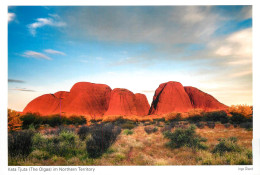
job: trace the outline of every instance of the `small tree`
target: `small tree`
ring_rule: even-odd
[[[164,133],[164,137],[170,139],[170,142],[167,143],[167,146],[174,149],[177,148],[184,147],[182,146],[190,147],[194,149],[206,149],[207,147],[206,145],[201,143],[201,142],[205,142],[208,140],[196,134],[195,129],[196,129],[195,125],[191,125],[189,128],[185,129],[178,128],[173,132],[166,132]]]

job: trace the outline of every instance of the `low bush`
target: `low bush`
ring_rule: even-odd
[[[226,128],[228,128],[232,125],[229,123],[225,123],[224,126]]]
[[[202,116],[198,114],[197,115],[191,116],[188,118],[188,121],[192,123],[198,123],[202,121],[203,121],[203,116]]]
[[[253,127],[253,123],[251,122],[243,122],[245,123],[241,123],[240,126],[240,127],[245,129],[249,131],[251,131]]]
[[[17,131],[22,129],[22,121],[20,119],[20,113],[14,110],[8,109],[8,131]]]
[[[134,128],[135,126],[135,124],[133,123],[126,122],[128,123],[125,123],[121,125],[122,129],[130,129],[130,130]]]
[[[122,132],[126,135],[132,135],[133,133],[133,131],[128,129],[126,129]]]
[[[215,127],[215,123],[213,122],[207,122],[208,129],[209,128],[214,129]]]
[[[163,133],[168,131],[169,133],[171,131],[172,127],[171,125],[167,125],[165,126],[159,130]]]
[[[220,153],[221,155],[226,152],[241,152],[241,148],[238,144],[237,146],[237,138],[235,137],[231,137],[226,139],[224,138],[222,138],[218,140],[219,142],[214,148],[212,152],[215,153]]]
[[[170,142],[167,143],[167,146],[174,149],[175,148],[179,148],[184,146],[193,148],[194,149],[206,149],[207,147],[206,145],[201,143],[201,142],[205,142],[208,140],[196,134],[195,129],[197,128],[193,125],[192,124],[189,128],[185,129],[178,128],[173,132],[166,132],[164,133],[164,137],[170,139]]]
[[[71,125],[69,124],[77,125],[81,125],[86,124],[86,119],[82,116],[76,116],[66,117],[58,115],[59,114],[48,116],[41,116],[37,113],[28,113],[22,116],[21,115],[22,127],[23,129],[27,129],[31,126],[32,126],[36,129],[40,127],[42,125],[46,125],[46,124],[52,127],[54,127],[62,125]]]
[[[91,129],[91,137],[86,143],[86,149],[89,156],[89,157],[93,158],[100,157],[110,146],[116,139],[118,135],[119,134],[117,129],[114,129],[115,126],[111,123],[106,123],[108,124],[102,124],[93,126]]]
[[[230,122],[229,121],[229,117],[228,117],[226,112],[224,111],[214,111],[212,112],[208,112],[204,113],[204,117],[203,115],[205,121],[207,121],[218,122],[218,121],[222,123],[222,124]]]
[[[69,125],[71,124],[76,125],[83,125],[87,123],[85,122],[87,122],[85,117],[83,116],[71,116],[68,118],[66,118],[66,124]]]
[[[232,124],[234,124],[239,125],[239,124],[247,122],[248,119],[242,114],[240,113],[233,112],[231,113],[232,117],[230,119]]]
[[[182,128],[183,129],[188,127],[189,123],[190,122],[184,121],[178,121],[180,122],[175,122],[174,125],[174,127],[178,128]]]
[[[63,157],[68,158],[72,157],[76,155],[78,150],[77,145],[77,143],[79,139],[75,133],[70,131],[63,130],[58,134],[60,135],[44,136],[39,133],[35,134],[35,135],[33,138],[33,149],[47,152],[50,156],[55,155]]]
[[[22,129],[29,129],[30,125],[33,125],[35,129],[39,128],[40,126],[43,122],[43,118],[37,113],[28,113],[24,115],[20,118],[22,122]]]
[[[34,132],[30,130],[26,130],[28,131],[15,131],[8,134],[8,155],[10,155],[12,157],[18,156],[22,157],[26,157],[27,156],[31,153],[32,149],[32,139],[34,135]]]
[[[47,151],[35,150],[34,151],[30,153],[29,157],[31,158],[35,158],[39,160],[46,160],[50,158],[50,156],[48,152]]]
[[[154,133],[157,132],[158,128],[157,127],[153,127],[147,126],[145,127],[144,128],[145,132],[148,134]]]
[[[89,134],[90,130],[87,126],[83,126],[81,127],[80,127],[77,133],[78,134],[80,139],[83,140],[85,139],[88,134]]]
[[[205,124],[200,122],[194,124],[200,129],[203,129],[205,126]]]
[[[228,108],[229,113],[239,113],[243,115],[244,116],[249,119],[250,118],[252,118],[253,108],[253,106],[245,105],[233,105]]]

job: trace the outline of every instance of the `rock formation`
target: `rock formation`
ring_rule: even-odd
[[[149,114],[164,114],[169,113],[174,111],[179,112],[186,112],[192,109],[193,109],[189,97],[185,91],[184,88],[181,83],[172,81],[169,82],[161,84],[160,85],[156,90],[154,95],[153,100],[151,107],[149,111]]]
[[[64,91],[60,91],[53,94],[49,94],[43,95],[33,100],[27,105],[23,111],[23,113],[31,112],[34,113],[36,112],[42,115],[49,115],[62,113],[62,115],[82,115],[95,117],[95,116],[99,117],[104,115],[106,112],[106,115],[147,115],[150,107],[145,95],[141,94],[134,94],[130,91],[126,89],[121,89],[117,88],[112,91],[110,87],[106,85],[102,84],[97,84],[86,82],[79,82],[74,85],[69,92]]]
[[[109,103],[110,99],[111,88],[108,86],[104,84],[97,84],[86,82],[79,82],[74,85],[71,89],[68,96],[62,100],[61,104],[62,112],[63,112],[67,115],[73,115],[71,114],[79,115],[100,116],[101,116],[105,113],[108,108]]]
[[[118,88],[117,88],[112,91],[110,100],[109,107],[105,115],[136,115],[140,116],[147,115],[149,110],[150,106],[144,94],[135,94],[130,91],[126,89]]]
[[[137,115],[143,116],[148,114],[150,107],[150,106],[147,99],[145,95],[140,93],[136,93],[135,95],[136,101],[136,105]]]
[[[149,109],[149,114],[164,114],[172,112],[187,112],[192,109],[201,109],[207,111],[222,110],[226,110],[227,106],[221,103],[212,96],[199,90],[199,89],[192,87],[183,87],[181,83],[177,82],[169,81],[171,82],[164,83],[159,86],[155,92],[150,110]]]
[[[191,103],[194,108],[197,108],[202,109],[206,111],[221,110],[223,110],[227,108],[227,106],[221,103],[216,99],[212,96],[194,87],[188,86],[186,87],[184,87],[184,88],[190,99]]]
[[[112,90],[110,87],[104,84],[97,84],[86,82],[81,82],[77,83],[71,88],[70,92],[60,91],[53,94],[46,94],[36,98],[27,105],[23,111],[23,113],[32,112],[32,113],[36,112],[42,115],[49,115],[62,113],[62,115],[70,116],[71,115],[80,115],[96,117],[101,117],[105,115],[135,115],[140,116],[158,114],[164,114],[172,112],[187,112],[192,109],[200,108],[206,111],[221,110],[226,109],[227,106],[219,102],[212,96],[199,90],[199,89],[192,87],[183,87],[181,83],[172,81],[162,84],[156,89],[151,107],[150,106],[145,95],[140,93],[135,94],[126,89],[116,88]]]
[[[23,113],[26,113],[30,112],[35,113],[40,113],[42,115],[46,115],[53,114],[53,112],[58,110],[59,104],[59,99],[57,98],[52,94],[47,94],[40,96],[33,100],[24,108]]]

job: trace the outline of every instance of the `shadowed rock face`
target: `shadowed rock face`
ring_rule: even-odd
[[[172,81],[169,82],[165,83],[164,83],[159,86],[156,90],[154,95],[153,100],[151,107],[149,111],[149,114],[164,114],[169,113],[174,111],[181,112],[186,112],[192,109],[193,109],[189,97],[185,91],[184,88],[181,83]]]
[[[221,110],[223,110],[227,108],[227,106],[221,103],[216,99],[212,96],[196,88],[188,86],[189,87],[184,87],[184,88],[190,99],[191,103],[194,108],[198,108],[202,109],[206,111]]]

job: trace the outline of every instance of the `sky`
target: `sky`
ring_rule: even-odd
[[[88,82],[106,84],[112,88],[126,88],[135,93],[144,93],[151,104],[155,89],[162,83],[170,81],[177,81],[186,86],[192,86],[212,95],[221,102],[227,105],[245,104],[252,105],[252,6],[115,6],[79,6],[8,6],[8,108],[20,111],[33,99],[43,94],[54,93],[61,90],[69,91],[74,83],[83,81]]]

